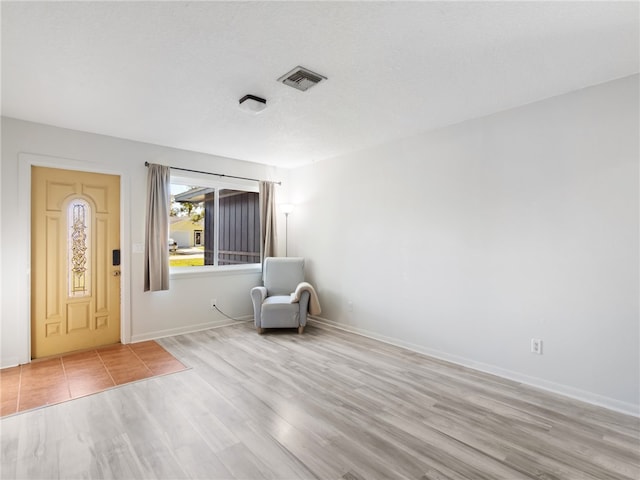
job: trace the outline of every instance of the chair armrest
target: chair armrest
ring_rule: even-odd
[[[257,328],[261,328],[261,307],[267,295],[267,289],[262,286],[258,286],[251,289],[251,296],[253,305],[254,313],[254,321]]]
[[[262,304],[267,295],[267,291],[266,287],[262,286],[256,286],[251,289],[251,295],[254,300],[258,300],[260,305],[261,304]]]
[[[310,291],[303,291],[300,297],[299,304],[300,308],[299,312],[300,316],[300,325],[305,326],[306,324],[308,312],[310,296]]]

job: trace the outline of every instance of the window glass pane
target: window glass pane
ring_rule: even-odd
[[[171,204],[169,246],[171,267],[214,265],[229,265],[260,263],[258,193],[237,189],[218,189],[214,186],[171,183]]]
[[[70,297],[82,297],[90,295],[91,263],[91,251],[90,247],[91,243],[91,228],[92,222],[90,205],[84,199],[75,199],[69,203],[67,214],[68,224],[68,237],[67,241],[68,249],[67,265],[68,279],[68,293]]]
[[[169,239],[170,267],[213,265],[213,245],[207,255],[205,254],[206,244],[206,238],[205,217],[207,213],[207,209],[212,213],[214,209],[213,206],[214,188],[204,187],[171,184],[171,203],[169,225],[170,232]],[[210,262],[205,264],[205,255]],[[195,232],[200,232],[197,238]],[[210,228],[214,228],[211,223]]]
[[[218,261],[219,265],[228,265],[260,263],[260,252],[259,243],[260,233],[258,198],[258,193],[225,189],[220,191],[219,208],[219,252]]]

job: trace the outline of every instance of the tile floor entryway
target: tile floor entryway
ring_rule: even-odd
[[[0,370],[0,417],[14,413],[64,401],[98,392],[111,387],[154,376],[185,370],[185,366],[153,340],[139,343],[125,345],[119,344],[43,360],[38,360],[28,364]]]

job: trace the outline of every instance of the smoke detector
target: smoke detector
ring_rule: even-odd
[[[239,101],[239,105],[241,109],[247,112],[256,114],[260,112],[266,108],[266,99],[261,98],[253,95],[244,95]]]
[[[278,79],[278,81],[302,91],[305,91],[322,81],[327,79],[327,77],[320,75],[300,66],[298,66]]]

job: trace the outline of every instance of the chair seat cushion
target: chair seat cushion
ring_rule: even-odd
[[[265,305],[286,304],[293,305],[291,301],[291,296],[292,295],[289,294],[285,295],[275,295],[266,297],[263,303],[263,308]]]
[[[267,297],[262,304],[261,311],[262,323],[262,327],[269,328],[277,328],[298,327],[300,323],[300,305],[297,303],[291,303],[291,295],[276,295]]]

